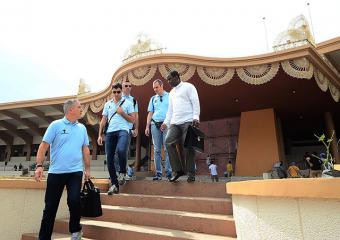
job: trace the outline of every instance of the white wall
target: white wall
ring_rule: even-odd
[[[43,208],[44,208],[44,197],[45,189],[0,189],[0,210],[1,214],[0,223],[0,239],[6,240],[10,240],[21,239],[22,233],[34,233],[39,231]],[[66,202],[66,192],[64,192],[59,207],[57,218],[63,218],[68,217],[68,210]]]
[[[328,240],[340,240],[340,200],[301,198],[285,198],[263,197],[237,195],[233,195],[233,213],[235,221],[238,240],[319,240],[323,239]]]

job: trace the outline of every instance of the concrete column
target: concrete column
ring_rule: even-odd
[[[280,118],[277,118],[277,131],[278,137],[277,135],[279,146],[279,152],[280,160],[281,160],[286,163],[287,163],[287,161],[285,157],[285,152],[284,148],[285,149],[283,136],[282,123]]]
[[[26,161],[30,161],[31,153],[31,151],[32,143],[26,143],[25,147],[24,148],[24,153],[26,150]]]
[[[5,161],[8,161],[6,162],[10,161],[12,148],[12,144],[6,144],[5,157]]]
[[[339,164],[340,162],[340,158],[337,145],[337,141],[338,141],[334,124],[333,117],[331,112],[325,112],[324,114],[325,124],[326,122],[327,137],[331,137],[334,130],[333,140],[331,143],[330,147],[330,151],[336,163]]]
[[[50,146],[47,150],[47,152],[46,161],[50,161]]]
[[[277,123],[275,116],[274,109],[265,109],[241,113],[240,127],[238,143],[238,148],[236,162],[236,176],[262,176],[264,172],[271,170],[274,163],[280,160],[279,140],[277,130]]]
[[[141,133],[143,132],[139,131],[138,130],[138,134],[136,138],[136,170],[138,171],[140,170],[141,154]]]
[[[97,141],[92,141],[92,160],[97,160],[97,150],[98,146],[96,142]]]

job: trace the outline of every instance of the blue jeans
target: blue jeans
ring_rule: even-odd
[[[45,195],[45,207],[43,213],[39,235],[39,240],[50,240],[52,233],[54,225],[56,215],[61,197],[65,186],[67,190],[67,203],[70,211],[69,232],[77,232],[81,230],[80,220],[81,216],[80,201],[80,194],[82,179],[83,172],[75,172],[71,173],[55,174],[50,173],[48,174],[47,185]]]
[[[114,161],[114,158],[116,152],[119,160],[119,164],[120,168],[119,173],[126,173],[127,154],[126,153],[128,145],[128,141],[129,135],[128,131],[122,130],[118,130],[120,131],[109,132],[106,134],[105,139],[105,147],[107,162],[108,169],[112,185],[116,185],[118,188],[118,183]]]
[[[130,129],[127,143],[126,156],[127,161],[129,158],[129,149],[131,141],[132,136],[131,131]],[[114,159],[114,161],[116,172],[119,172],[120,170],[119,159],[117,151],[116,151]],[[127,165],[126,168],[127,170]]]
[[[167,133],[167,129],[163,132],[159,129],[158,129],[154,123],[151,123],[151,130],[152,138],[154,149],[154,160],[156,172],[156,174],[162,175],[162,167],[161,163],[162,159],[162,144],[164,147],[165,167],[165,170],[167,175],[171,175],[172,174],[172,170],[170,165],[169,158],[167,150],[165,146],[165,138]]]

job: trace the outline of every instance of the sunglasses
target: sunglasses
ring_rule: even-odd
[[[120,91],[112,91],[113,94],[120,94],[122,92]]]
[[[131,88],[133,86],[129,85],[125,85],[123,86],[127,88],[130,87]]]

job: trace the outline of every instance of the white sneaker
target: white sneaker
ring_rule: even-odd
[[[133,176],[126,175],[125,178],[126,181],[130,181],[134,179]]]
[[[119,193],[119,189],[116,187],[118,186],[112,185],[109,189],[107,193],[108,195],[117,194]]]
[[[118,184],[120,185],[124,185],[126,183],[125,174],[124,173],[120,173],[118,177]]]
[[[77,232],[75,232],[71,234],[71,240],[81,240],[82,238],[83,232],[81,231]]]

